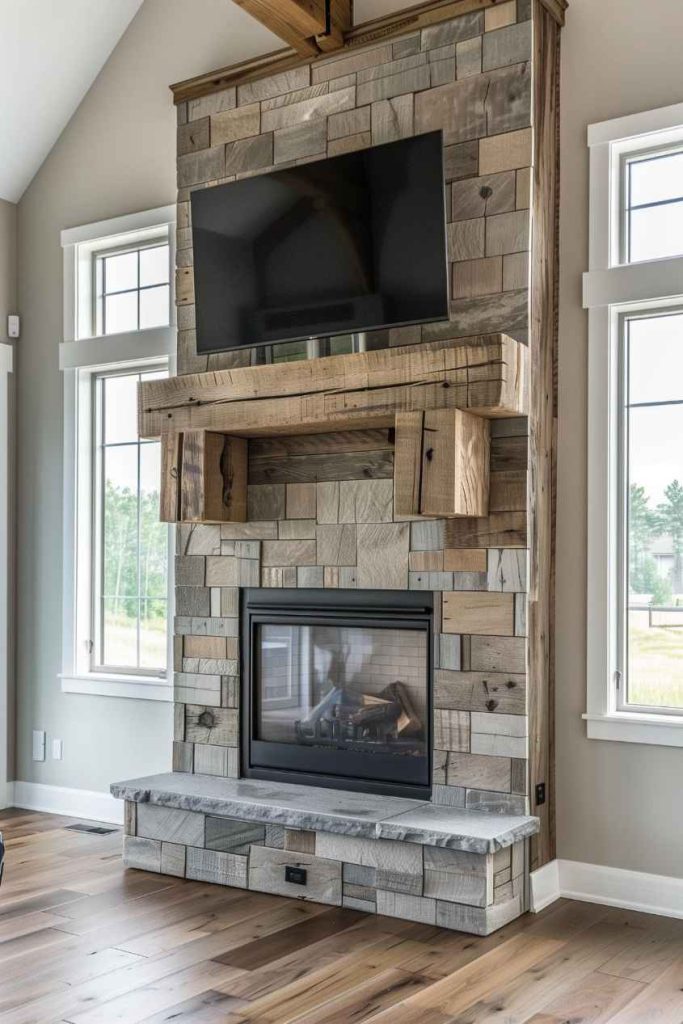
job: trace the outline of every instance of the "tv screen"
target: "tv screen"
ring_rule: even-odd
[[[448,318],[442,132],[435,132],[192,192],[191,197],[198,353],[207,353],[282,341],[329,336]]]

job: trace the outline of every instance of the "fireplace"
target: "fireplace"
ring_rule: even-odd
[[[265,588],[242,590],[242,776],[429,799],[431,774],[432,593],[412,592]]]

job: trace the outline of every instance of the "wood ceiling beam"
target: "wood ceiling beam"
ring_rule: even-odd
[[[329,52],[343,47],[346,33],[352,28],[352,0],[234,0],[234,2],[288,44],[302,57],[313,57],[322,52]]]
[[[294,23],[288,20],[284,15],[285,8],[289,9],[290,4],[278,3],[274,0],[234,0],[234,2],[295,50],[301,57],[310,58],[319,54],[320,50],[315,41],[316,32],[324,31],[326,21],[316,23],[316,27],[311,31],[303,31]],[[292,7],[297,8],[296,0],[292,0]],[[304,19],[300,19],[298,23],[301,24]]]

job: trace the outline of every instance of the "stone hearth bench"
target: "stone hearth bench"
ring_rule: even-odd
[[[237,780],[179,773],[170,773],[112,784],[111,794],[125,801],[124,861],[128,867],[352,908],[487,935],[527,910],[528,868],[527,841],[539,828],[538,818],[481,812],[401,798],[252,780]],[[286,868],[304,869],[297,882],[285,879]]]

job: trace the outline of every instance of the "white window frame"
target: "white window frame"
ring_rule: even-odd
[[[683,144],[683,103],[589,126],[590,184],[589,270],[583,276],[583,306],[588,309],[588,502],[587,585],[587,710],[585,714],[588,738],[670,746],[683,746],[683,714],[620,709],[619,684],[620,587],[619,572],[622,561],[619,536],[623,503],[620,485],[621,349],[624,319],[629,316],[683,309],[683,256],[624,264],[623,174],[628,156]]]
[[[169,627],[166,677],[91,672],[89,648],[92,618],[91,583],[93,576],[91,554],[92,513],[93,379],[99,373],[126,369],[137,370],[168,364],[170,375],[175,372],[176,337],[173,269],[175,265],[175,206],[168,206],[62,231],[61,236],[64,267],[64,338],[59,348],[64,391],[63,522],[63,624],[61,687],[63,692],[172,702],[173,698],[173,631]],[[120,246],[122,239],[128,243],[159,237],[166,232],[168,238],[171,293],[171,321],[168,326],[112,335],[92,336],[93,317],[92,270],[93,253]],[[174,609],[173,532],[169,526],[168,619],[170,627]]]

